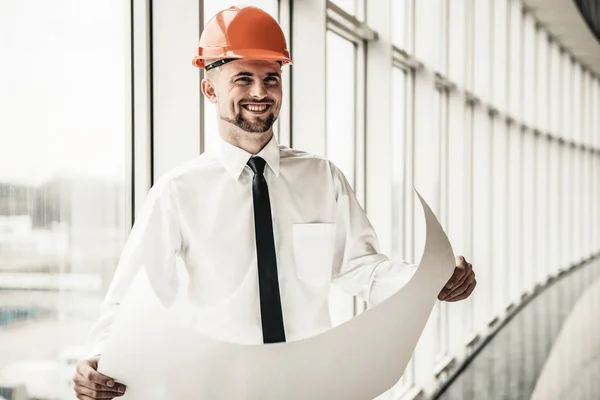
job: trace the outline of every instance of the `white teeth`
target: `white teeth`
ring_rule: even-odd
[[[267,105],[245,105],[246,108],[251,111],[256,112],[261,112],[266,110],[267,109]]]

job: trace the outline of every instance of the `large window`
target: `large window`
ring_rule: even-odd
[[[9,385],[24,384],[31,398],[73,398],[70,383],[75,361],[82,356],[86,334],[97,317],[104,292],[110,282],[130,225],[130,132],[128,112],[131,108],[126,92],[129,87],[129,6],[121,1],[95,1],[58,0],[25,2],[17,1],[0,2],[0,50],[4,61],[0,65],[0,221],[0,381]]]
[[[549,30],[536,15],[547,6],[529,8],[523,0],[252,0],[201,0],[166,6],[170,2],[67,0],[0,0],[0,55],[0,194],[0,385],[25,383],[31,398],[69,398],[73,362],[82,356],[82,346],[112,277],[136,210],[144,199],[149,185],[170,168],[219,145],[215,106],[202,98],[198,85],[203,73],[189,64],[203,27],[218,12],[235,4],[259,6],[281,22],[295,65],[283,69],[284,104],[274,132],[280,143],[331,159],[345,174],[378,234],[383,254],[418,263],[425,240],[425,225],[413,186],[426,198],[447,233],[455,253],[465,256],[476,268],[478,287],[471,299],[455,303],[437,303],[401,381],[384,398],[427,398],[507,315],[507,305],[520,306],[524,294],[548,278],[599,251],[600,228],[600,80],[574,55],[563,35]],[[365,305],[333,284],[329,305],[334,327],[362,312]],[[526,329],[542,329],[558,322],[528,319]],[[514,355],[527,351],[517,336],[510,338]],[[502,372],[518,384],[528,377],[510,369]],[[551,307],[558,309],[566,303],[559,293]],[[536,357],[525,359],[529,373]]]
[[[356,45],[352,42],[331,31],[327,31],[326,47],[326,119],[327,123],[326,136],[326,157],[338,166],[354,188],[355,182],[356,100]],[[353,298],[333,284],[330,300],[330,308],[333,325],[338,325],[354,316],[354,305]]]

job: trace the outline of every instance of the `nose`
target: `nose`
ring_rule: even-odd
[[[267,92],[264,86],[262,81],[255,81],[252,85],[249,91],[250,96],[257,100],[261,100],[267,97]]]

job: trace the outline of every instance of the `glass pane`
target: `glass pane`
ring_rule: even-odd
[[[355,183],[354,175],[355,163],[355,137],[356,89],[356,48],[353,43],[328,30],[326,46],[327,50],[326,59],[326,94],[327,122],[326,155],[344,174],[353,187]],[[353,298],[343,292],[333,284],[330,305],[332,324],[337,325],[353,317],[354,313],[354,307]]]
[[[391,17],[392,41],[394,45],[400,48],[405,48],[406,44],[405,45],[406,23],[406,18],[407,0],[396,0],[391,2]]]
[[[521,171],[522,187],[522,209],[521,213],[522,235],[521,239],[523,280],[520,284],[523,291],[530,291],[534,288],[535,274],[535,207],[536,180],[535,175],[536,159],[534,137],[532,133],[528,131],[523,134],[522,167]]]
[[[472,251],[472,264],[477,266],[477,274],[480,288],[473,293],[475,314],[475,323],[476,329],[480,329],[486,325],[491,315],[491,308],[496,289],[492,283],[493,279],[491,265],[492,241],[491,243],[492,225],[491,195],[492,185],[492,146],[491,121],[489,115],[478,107],[474,114],[473,141],[472,187],[473,192],[472,219],[473,238]]]
[[[556,85],[549,80],[550,68],[548,50],[548,37],[544,30],[539,30],[536,37],[537,43],[537,71],[535,71],[536,87],[538,93],[535,93],[536,99],[535,103],[536,107],[535,114],[536,118],[535,125],[543,132],[547,132],[549,129],[549,112],[550,102],[548,94],[549,90],[549,86]]]
[[[535,43],[535,23],[533,17],[529,15],[527,15],[524,20],[523,29],[523,76],[522,80],[523,106],[523,120],[528,126],[532,126],[535,122],[534,117],[534,113],[535,99],[534,95],[535,81],[535,72],[536,62],[535,58],[536,54]]]
[[[507,81],[507,43],[508,35],[507,30],[508,26],[507,1],[494,1],[492,5],[493,7],[493,42],[492,57],[493,63],[492,67],[493,71],[492,82],[493,87],[492,89],[494,97],[493,102],[496,107],[502,111],[506,111],[507,101],[506,103]]]
[[[72,399],[71,378],[76,360],[82,357],[87,334],[97,317],[104,293],[110,282],[129,228],[129,201],[127,141],[131,134],[127,122],[130,106],[125,95],[129,82],[128,25],[128,7],[122,1],[0,1],[0,37],[12,39],[0,41],[0,53],[7,62],[0,63],[0,162],[0,381],[12,387],[24,385],[30,398]]]
[[[490,78],[491,48],[490,0],[479,0],[474,3],[474,31],[473,44],[474,52],[472,61],[474,65],[474,75],[473,79],[474,85],[474,92],[486,102],[488,102],[489,98],[491,82]]]
[[[338,6],[349,14],[353,16],[358,17],[357,12],[358,14],[359,4],[363,1],[361,0],[331,0],[331,2]]]
[[[560,228],[561,236],[560,245],[561,249],[560,268],[566,268],[570,265],[571,259],[571,235],[572,229],[571,218],[572,214],[571,201],[572,179],[572,171],[571,150],[569,146],[562,145],[560,148],[560,155],[561,175],[560,179],[561,189],[560,203],[561,213]]]
[[[448,35],[448,0],[439,0],[435,3],[437,10],[437,18],[439,22],[436,36],[438,40],[436,42],[438,58],[437,64],[439,71],[446,76],[448,67],[447,63],[449,38]]]
[[[508,133],[509,137],[508,162],[509,167],[508,194],[509,213],[508,217],[509,231],[508,254],[509,259],[512,260],[507,271],[510,290],[510,299],[512,303],[518,303],[521,295],[520,291],[523,286],[522,275],[522,248],[521,244],[522,236],[522,187],[521,183],[522,177],[522,134],[516,125],[510,125]]]
[[[203,11],[205,20],[204,25],[215,15],[220,11],[229,8],[232,4],[239,5],[250,5],[258,7],[269,13],[278,21],[278,0],[239,0],[234,3],[224,0],[204,0],[204,7]],[[205,112],[204,119],[204,151],[216,148],[219,142],[219,138],[216,109],[214,105],[204,98],[204,108]],[[274,129],[278,126],[276,122]]]
[[[405,145],[405,113],[406,79],[405,72],[398,68],[393,68],[392,77],[392,135],[391,133],[392,156],[392,257],[397,257],[404,258],[404,234],[403,230],[405,225],[403,217],[404,197]]]
[[[521,74],[522,70],[522,43],[523,37],[522,33],[523,21],[523,17],[521,9],[521,1],[511,0],[509,4],[509,60],[509,69],[508,73],[509,89],[509,111],[512,116],[519,119],[522,113],[521,108],[521,86],[522,78]]]
[[[561,54],[561,96],[562,104],[560,109],[561,121],[561,127],[560,136],[570,140],[572,136],[571,128],[571,104],[572,72],[570,58],[565,54]]]
[[[561,88],[560,83],[560,54],[558,48],[555,44],[552,44],[550,48],[550,84],[548,90],[549,94],[550,110],[549,130],[554,135],[558,135],[561,130],[560,121],[561,100],[560,99]]]
[[[581,102],[581,67],[577,63],[573,63],[572,83],[571,94],[572,92],[571,111],[571,119],[572,123],[571,128],[572,139],[577,143],[581,143],[582,136],[581,133],[582,126],[581,123],[581,111],[582,107]]]
[[[467,53],[466,43],[467,45],[466,14],[466,0],[452,0],[452,3],[448,9],[449,19],[449,31],[448,35],[451,40],[449,40],[449,52],[448,56],[449,62],[449,77],[460,87],[465,87],[465,61]]]
[[[438,203],[435,211],[441,224],[447,227],[447,192],[448,152],[448,119],[447,115],[449,96],[448,92],[436,90],[435,95],[437,126],[437,138],[439,153],[438,171],[435,175],[435,186],[438,193],[436,201]],[[448,321],[448,304],[443,302],[436,302],[434,309],[435,327],[436,337],[434,341],[434,364],[439,364],[447,357],[449,348]]]
[[[508,224],[507,226],[508,212],[507,196],[508,190],[508,141],[506,125],[500,117],[494,120],[492,143],[492,160],[493,164],[492,171],[492,210],[493,242],[492,253],[493,257],[492,264],[492,279],[494,283],[494,307],[495,315],[503,315],[506,306],[509,304],[509,294],[508,290],[509,284],[505,271],[505,267],[509,262],[506,252],[508,237]]]
[[[549,176],[548,182],[549,184],[548,209],[547,215],[548,219],[549,236],[548,259],[553,260],[550,264],[552,270],[549,272],[554,275],[558,272],[558,268],[563,263],[559,262],[561,253],[560,249],[561,237],[560,229],[561,201],[561,179],[560,150],[558,142],[552,140],[549,144],[549,159],[548,163],[550,167],[548,172]]]
[[[408,204],[405,200],[405,182],[406,156],[405,152],[406,134],[406,73],[401,69],[397,68],[393,68],[392,73],[392,134],[391,132],[392,171],[392,258],[397,259],[406,259],[406,254],[404,251],[404,231],[405,227],[404,218],[405,213],[404,211]],[[407,367],[403,376],[399,383],[386,395],[391,397],[380,396],[383,398],[391,398],[398,397],[412,387],[414,381],[413,376],[413,363],[411,359],[411,363]]]

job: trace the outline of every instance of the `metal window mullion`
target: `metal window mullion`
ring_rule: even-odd
[[[203,94],[201,88],[199,92],[199,152],[200,154],[206,151],[205,140],[207,132],[206,131],[205,121],[206,119],[206,106]],[[204,4],[204,0],[199,0],[199,7],[198,12],[199,28],[198,37],[200,38],[205,25],[209,21],[205,21]],[[200,85],[205,76],[205,72],[203,68],[199,68],[199,79]]]
[[[377,33],[367,25],[345,11],[331,1],[327,1],[327,29],[333,30],[356,43],[362,41],[371,41],[379,39]]]
[[[135,139],[134,135],[135,129],[134,84],[134,0],[123,3],[127,24],[125,30],[129,40],[125,40],[125,51],[129,56],[129,63],[127,67],[126,74],[128,80],[125,89],[125,104],[129,104],[130,108],[129,112],[125,114],[125,132],[128,132],[125,145],[126,163],[126,168],[125,193],[127,205],[125,209],[126,233],[130,233],[129,232],[134,223],[135,205],[135,186],[134,147]]]
[[[355,189],[361,200],[365,209],[367,208],[366,199],[366,135],[367,131],[366,126],[366,108],[367,104],[366,93],[366,45],[362,42],[355,46],[355,78],[354,76],[355,108],[354,163],[355,185]],[[366,310],[367,304],[362,300],[355,296],[355,316]]]
[[[416,72],[417,71],[424,69],[424,64],[418,60],[413,56],[404,50],[394,46],[392,48],[392,62],[393,66],[405,70],[409,69]]]
[[[327,29],[333,32],[347,40],[352,42],[355,44],[359,44],[362,40],[360,36],[346,26],[342,24],[335,20],[331,20],[327,19]]]
[[[151,60],[151,8],[150,0],[132,0],[132,57],[133,61],[132,70],[132,98],[133,116],[132,127],[133,185],[133,203],[132,218],[135,220],[135,216],[140,209],[148,191],[152,184],[152,168],[153,160],[151,139],[152,135],[151,107],[152,87]]]
[[[293,69],[288,67],[283,76],[283,87],[284,97],[278,125],[279,143],[291,147],[291,129],[293,108],[292,105],[292,97],[291,93],[293,74]],[[288,47],[293,53],[292,32],[291,26],[292,22],[292,18],[291,5],[289,0],[278,0],[278,18],[285,35],[288,39]]]

